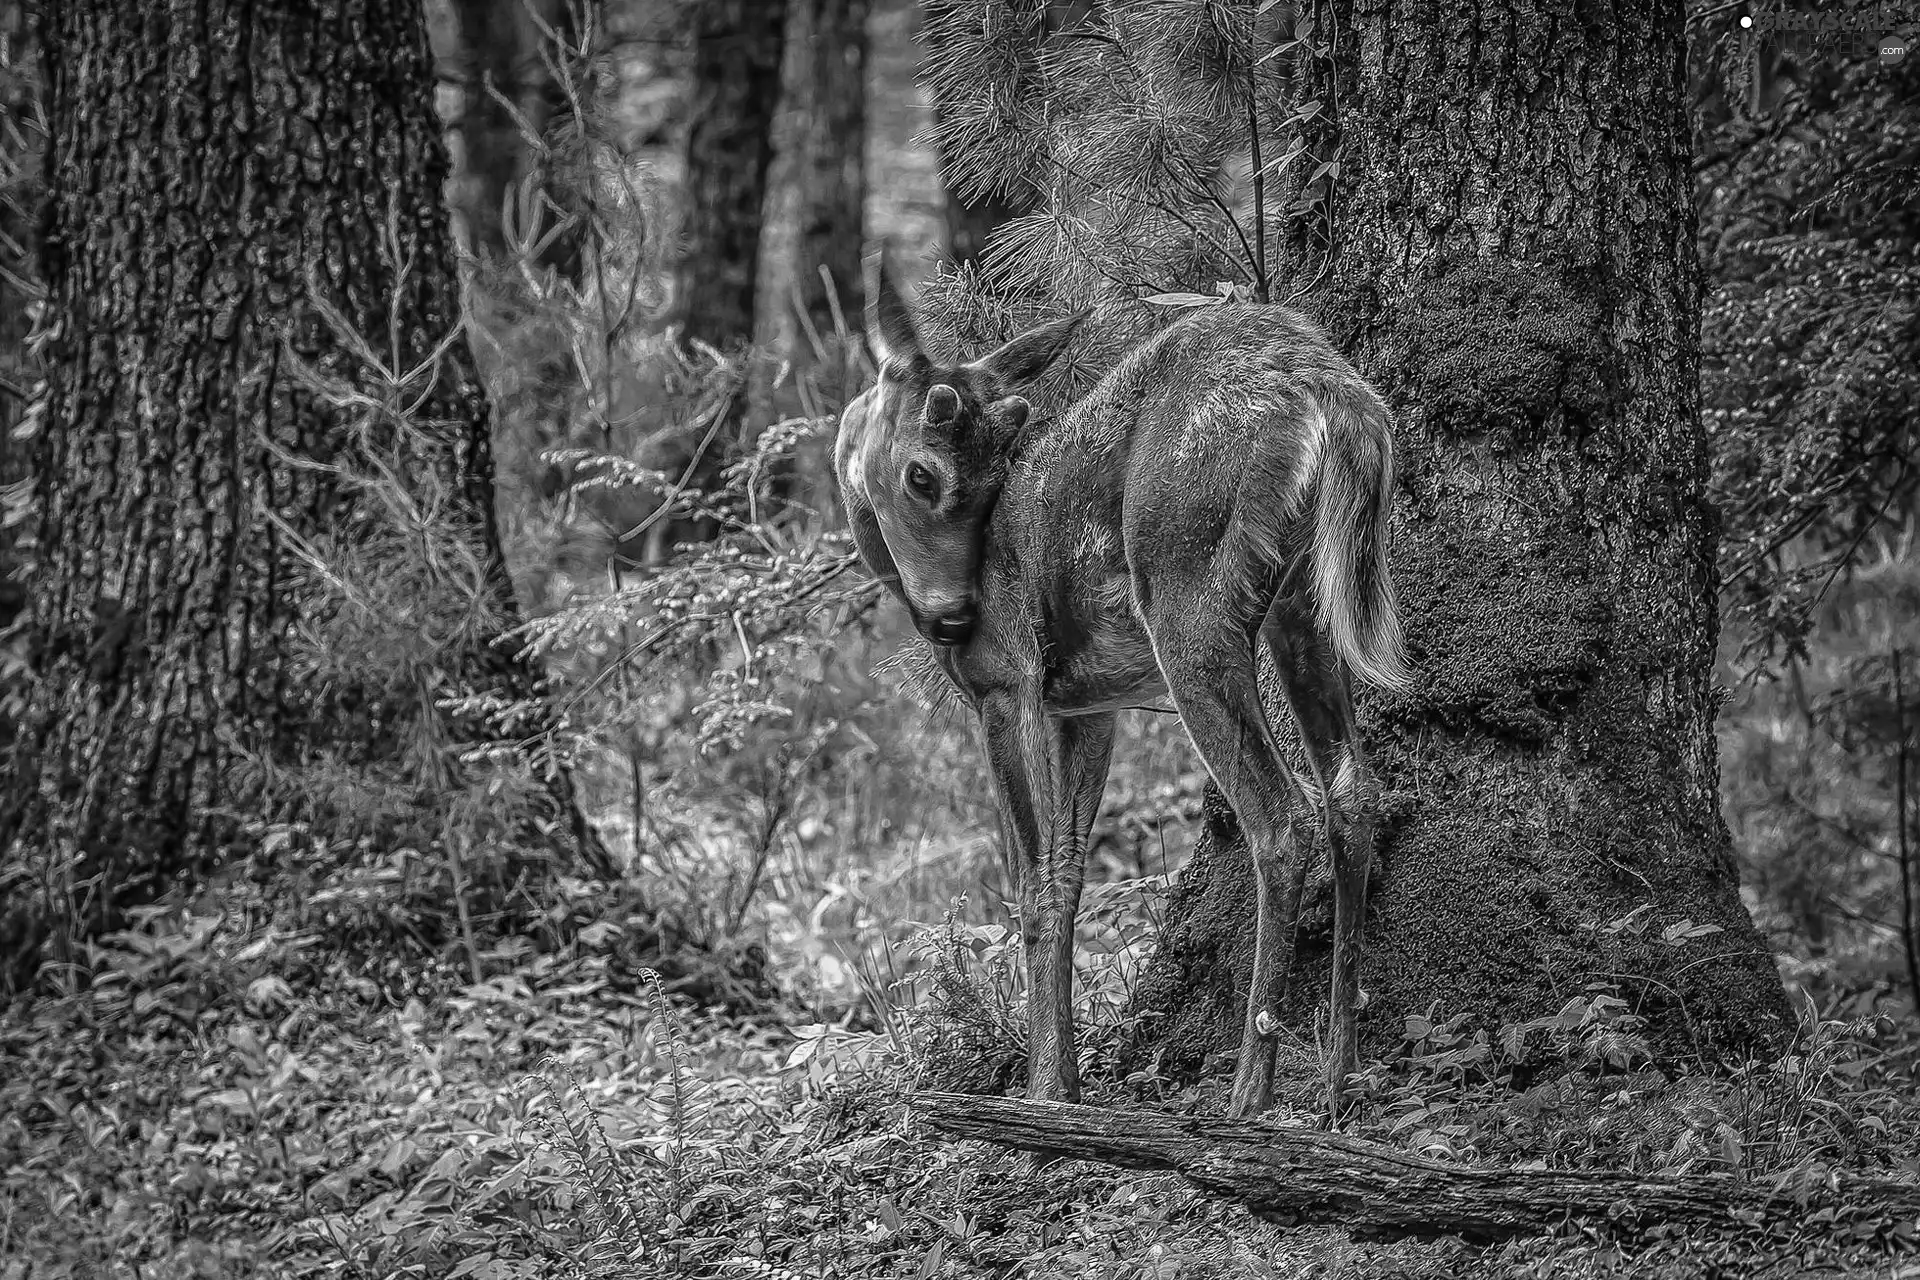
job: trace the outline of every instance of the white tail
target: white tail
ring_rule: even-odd
[[[1393,587],[1386,560],[1393,468],[1392,420],[1388,411],[1371,389],[1356,380],[1332,379],[1324,382],[1318,399],[1322,420],[1314,483],[1317,494],[1312,548],[1313,580],[1318,623],[1354,676],[1383,690],[1404,688],[1410,681]]]

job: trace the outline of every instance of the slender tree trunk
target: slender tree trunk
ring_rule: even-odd
[[[12,892],[0,950],[19,976],[50,927],[102,928],[232,841],[240,818],[263,799],[235,782],[327,755],[338,768],[390,768],[421,709],[369,675],[365,689],[308,681],[295,670],[295,627],[312,624],[317,602],[300,597],[297,543],[326,543],[356,527],[360,497],[322,465],[353,461],[352,411],[314,393],[291,362],[372,391],[364,361],[310,301],[324,297],[382,360],[406,371],[438,352],[438,373],[413,418],[431,425],[408,469],[438,475],[453,505],[443,515],[484,567],[497,614],[511,622],[512,602],[495,526],[487,408],[464,343],[445,341],[459,323],[458,293],[441,193],[445,167],[421,11],[410,0],[70,0],[43,9],[52,138],[61,173],[48,212],[44,265],[52,305],[46,384],[37,402],[38,554],[33,603],[38,683],[0,801],[0,852],[38,876],[38,895]],[[457,659],[453,685],[517,700],[534,696],[536,675],[501,646],[484,644]],[[554,790],[577,835],[586,836],[563,774]]]
[[[528,181],[546,178],[547,196],[557,208],[567,208],[571,193],[553,188],[552,174],[543,170],[540,149],[527,141],[526,128],[543,137],[550,122],[569,108],[565,95],[547,60],[566,57],[566,50],[554,48],[548,30],[568,45],[576,44],[581,34],[573,29],[574,4],[560,0],[452,0],[458,42],[452,57],[463,93],[459,127],[463,159],[454,185],[456,207],[466,226],[470,250],[497,258],[507,254],[507,225],[502,216],[510,193],[521,193]],[[578,248],[575,238],[561,233],[536,258],[570,276],[577,270]],[[543,202],[536,202],[533,222],[512,228],[521,244],[540,244],[554,217]]]
[[[31,449],[13,435],[24,418],[29,391],[38,377],[38,361],[29,349],[31,306],[40,295],[37,258],[38,222],[45,143],[40,114],[40,60],[20,0],[0,0],[0,494],[30,476]],[[8,520],[4,498],[0,496],[0,635],[13,626],[27,603],[16,548],[21,529]],[[18,684],[0,673],[0,752],[11,743],[14,727],[6,708]]]
[[[1318,307],[1335,339],[1386,392],[1400,415],[1400,486],[1394,558],[1418,685],[1407,697],[1366,699],[1363,720],[1385,796],[1362,973],[1371,1042],[1391,1048],[1407,1015],[1437,1005],[1492,1021],[1550,1013],[1594,982],[1616,982],[1665,1054],[1714,1056],[1777,1037],[1789,1020],[1772,963],[1743,906],[1718,804],[1712,665],[1717,628],[1714,524],[1703,497],[1706,461],[1697,390],[1699,294],[1683,90],[1683,15],[1677,0],[1518,7],[1487,0],[1442,9],[1394,0],[1345,0],[1332,6],[1332,61],[1319,63],[1323,100],[1336,104],[1342,153],[1332,224],[1337,253]],[[1210,796],[1208,830],[1192,860],[1137,1007],[1149,1020],[1135,1048],[1179,1073],[1236,1039],[1249,942],[1251,876],[1230,814]],[[1304,936],[1292,1000],[1303,1022],[1327,999],[1327,939]],[[1671,947],[1662,932],[1688,921],[1720,931]]]
[[[583,382],[575,364],[577,335],[551,301],[550,283],[538,269],[549,268],[564,282],[578,284],[587,267],[594,178],[579,141],[590,122],[570,120],[577,102],[591,105],[595,82],[590,63],[600,32],[580,29],[580,0],[441,0],[445,8],[429,7],[430,33],[444,77],[459,85],[460,103],[452,132],[458,143],[449,195],[468,251],[480,261],[469,277],[469,321],[483,338],[476,350],[495,395],[495,448],[501,456],[509,506],[546,505],[558,498],[570,479],[568,471],[545,460],[546,451],[571,443]],[[487,358],[508,350],[509,376],[495,377]]]
[[[856,320],[862,315],[863,228],[866,187],[868,0],[794,0],[797,21],[803,24],[806,51],[799,204],[796,285],[803,314],[816,334],[832,335],[836,314]],[[832,301],[822,271],[831,279]]]
[[[674,271],[674,304],[684,340],[735,356],[745,353],[756,337],[757,290],[786,33],[787,0],[705,0],[694,8],[693,98],[685,164],[686,222],[682,256]],[[751,400],[748,380],[743,380],[703,438],[674,441],[648,462],[670,473],[685,474],[695,489],[710,490],[720,475],[729,451],[741,442]],[[639,559],[660,561],[674,544],[711,539],[717,527],[706,517],[680,516],[657,523]]]
[[[753,340],[758,258],[777,105],[787,0],[705,0],[695,7],[694,103],[687,147],[686,182],[688,201],[684,254],[676,270],[675,297],[685,337],[727,351]]]
[[[787,102],[777,140],[781,154],[774,167],[775,196],[762,258],[762,284],[770,290],[758,322],[766,352],[752,368],[747,421],[755,431],[815,407],[836,408],[857,392],[857,368],[835,338],[842,323],[858,325],[862,314],[869,0],[792,0],[782,94]],[[811,440],[772,477],[775,494],[782,501],[795,497],[813,511],[834,500],[825,440]],[[807,382],[821,393],[818,403],[801,396]]]

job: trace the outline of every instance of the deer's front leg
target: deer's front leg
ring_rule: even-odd
[[[1074,924],[1082,881],[1086,840],[1104,787],[1112,744],[1113,717],[1101,716],[1062,720],[1047,716],[1036,699],[1001,696],[982,700],[982,721],[1020,906],[1022,939],[1029,984],[1029,1097],[1045,1100],[1074,1101],[1079,1092],[1072,1006]]]

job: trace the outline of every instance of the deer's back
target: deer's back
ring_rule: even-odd
[[[1200,311],[1141,344],[1027,449],[1016,462],[989,529],[982,570],[983,634],[959,664],[978,684],[1039,680],[1049,707],[1069,713],[1137,703],[1158,695],[1158,666],[1133,604],[1143,562],[1186,564],[1201,573],[1227,537],[1240,504],[1257,503],[1272,511],[1294,503],[1305,452],[1312,382],[1346,367],[1313,325],[1287,308],[1223,305]]]

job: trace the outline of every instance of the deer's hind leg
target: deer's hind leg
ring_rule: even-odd
[[[1275,599],[1260,630],[1272,656],[1318,792],[1318,806],[1332,874],[1335,899],[1327,1086],[1330,1116],[1340,1115],[1347,1078],[1358,1070],[1357,1010],[1366,885],[1372,853],[1375,790],[1367,771],[1353,715],[1348,676],[1315,624],[1312,598],[1302,590]]]
[[[1274,1033],[1293,955],[1298,903],[1305,875],[1307,847],[1294,837],[1293,816],[1304,808],[1304,795],[1270,730],[1257,688],[1253,627],[1235,619],[1245,617],[1245,606],[1211,574],[1168,574],[1166,583],[1136,583],[1136,600],[1169,692],[1198,753],[1235,812],[1248,842],[1256,877],[1255,946],[1240,1056],[1230,1104],[1235,1115],[1253,1115],[1271,1106],[1277,1047]]]

